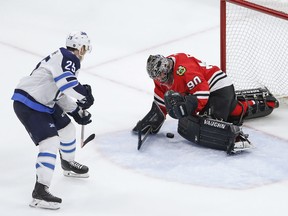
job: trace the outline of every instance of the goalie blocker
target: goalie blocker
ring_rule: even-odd
[[[231,123],[221,121],[210,118],[206,116],[189,116],[184,118],[179,119],[178,126],[178,133],[184,138],[194,143],[198,144],[202,146],[225,151],[229,154],[248,149],[253,147],[248,139],[248,135],[245,135],[242,131],[240,127]]]
[[[134,127],[132,131],[135,133],[139,133],[140,132],[143,134],[145,134],[149,129],[151,127],[150,133],[153,134],[159,133],[158,132],[163,124],[165,119],[165,116],[157,104],[153,101],[152,106],[149,112],[145,115],[143,119],[139,121],[137,125]]]

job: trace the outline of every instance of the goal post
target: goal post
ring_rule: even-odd
[[[221,67],[231,78],[237,90],[262,87],[266,86],[277,98],[288,97],[288,0],[221,0],[220,11],[220,19],[221,33],[220,37],[221,51]]]

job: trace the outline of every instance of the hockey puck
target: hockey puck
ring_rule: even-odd
[[[166,137],[170,138],[174,138],[174,134],[172,133],[166,133]]]

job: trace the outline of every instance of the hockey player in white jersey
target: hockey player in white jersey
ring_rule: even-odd
[[[58,151],[60,152],[61,164],[65,176],[88,177],[88,167],[75,161],[76,141],[76,130],[68,115],[74,118],[77,123],[81,125],[85,125],[91,123],[91,115],[87,110],[94,102],[91,87],[88,85],[82,85],[77,78],[80,64],[87,52],[91,52],[90,40],[86,33],[81,31],[70,33],[66,39],[66,48],[62,47],[48,56],[38,63],[36,67],[29,76],[22,78],[16,88],[12,97],[14,110],[17,116],[28,132],[35,145],[39,147],[39,151],[36,162],[36,182],[35,187],[32,193],[33,200],[30,206],[35,207],[54,209],[60,208],[61,198],[52,195],[49,191],[49,187],[51,183],[57,155]]]

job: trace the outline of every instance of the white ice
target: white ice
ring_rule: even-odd
[[[53,0],[47,1],[25,0],[1,0],[0,5],[0,55],[2,72],[1,93],[1,137],[0,166],[1,170],[0,187],[0,214],[5,216],[64,215],[134,216],[217,215],[221,216],[268,215],[286,216],[288,211],[287,201],[288,187],[288,157],[287,106],[283,104],[268,117],[247,121],[242,129],[249,135],[255,146],[253,150],[231,157],[223,152],[199,147],[182,139],[176,132],[177,122],[169,117],[158,135],[148,138],[141,151],[137,151],[137,138],[130,133],[135,124],[150,110],[153,98],[153,83],[146,74],[145,65],[149,54],[161,54],[166,55],[177,52],[187,52],[211,64],[220,64],[219,0],[143,0],[81,0]],[[64,200],[60,210],[54,211],[30,208],[31,195],[35,180],[35,159],[38,151],[14,113],[12,106],[11,95],[20,78],[29,74],[38,61],[54,50],[64,45],[66,34],[72,30],[85,30],[92,39],[93,51],[83,62],[80,81],[92,85],[95,98],[95,106],[90,110],[93,116],[93,122],[85,128],[86,137],[95,132],[96,138],[82,149],[78,144],[77,161],[88,165],[90,169],[90,179],[73,179],[64,177],[58,160],[50,191]],[[168,132],[174,132],[175,138],[169,139],[164,136]],[[80,125],[77,134],[80,139]]]

